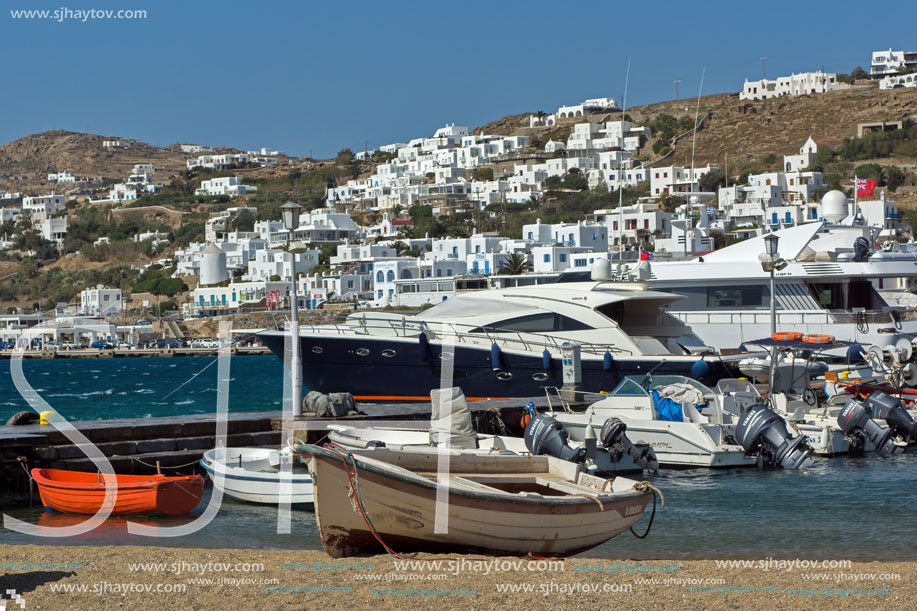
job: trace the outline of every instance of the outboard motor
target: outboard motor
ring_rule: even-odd
[[[808,447],[803,436],[791,438],[786,427],[785,420],[770,408],[760,404],[751,406],[741,417],[735,429],[735,438],[749,455],[757,455],[758,466],[762,468],[801,468],[811,461],[807,451]]]
[[[853,262],[865,262],[868,260],[870,251],[870,242],[865,237],[861,236],[855,239],[853,246],[854,250],[854,255],[852,259]]]
[[[546,414],[537,414],[531,418],[524,432],[524,439],[526,447],[532,455],[547,455],[571,462],[580,463],[584,462],[586,457],[586,448],[572,448],[567,443],[568,436],[562,424]]]
[[[658,460],[652,449],[648,446],[640,447],[635,446],[626,435],[626,424],[618,418],[608,418],[602,427],[599,441],[604,449],[608,452],[613,462],[617,462],[623,455],[629,455],[634,461],[636,465],[644,469],[658,470]]]
[[[870,417],[870,412],[860,400],[851,400],[842,410],[837,419],[838,424],[850,441],[850,454],[862,454],[865,450],[867,442],[871,442],[880,456],[889,456],[904,450],[902,447],[895,444],[892,438],[894,431],[890,428],[883,428]]]
[[[883,392],[875,392],[867,397],[866,404],[869,408],[873,418],[878,419],[884,419],[892,431],[906,442],[911,443],[917,442],[917,423],[904,408],[901,401]]]

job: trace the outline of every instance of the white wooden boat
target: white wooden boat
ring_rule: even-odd
[[[281,465],[285,455],[290,460],[294,460],[295,456],[290,450],[281,450],[249,447],[251,448],[218,448],[207,451],[200,462],[201,466],[208,472],[215,486],[228,496],[253,503],[278,504],[281,500],[283,476],[281,472]],[[294,504],[307,504],[313,502],[313,486],[312,479],[304,465],[294,462],[291,477],[292,484],[290,502]]]
[[[653,493],[646,484],[619,477],[605,479],[586,474],[580,465],[547,456],[526,456],[495,454],[483,456],[432,448],[426,452],[406,452],[377,447],[351,451],[305,444],[296,449],[304,458],[309,456],[308,467],[315,482],[315,507],[318,529],[326,552],[334,558],[383,552],[381,541],[397,552],[478,553],[497,555],[536,555],[562,557],[584,552],[616,536],[638,521]],[[436,521],[438,469],[442,455],[448,455],[447,496],[444,532],[437,532]]]

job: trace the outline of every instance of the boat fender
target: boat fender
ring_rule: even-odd
[[[6,422],[6,426],[24,425],[33,424],[39,421],[39,414],[33,411],[28,410],[26,411],[21,411],[13,414]]]
[[[533,416],[537,414],[534,403],[529,401],[523,409],[524,411],[523,415],[520,420],[520,424],[523,430],[527,427]]]
[[[860,344],[854,344],[848,347],[846,355],[848,364],[855,363],[859,363],[865,361],[865,352],[863,348]]]
[[[552,359],[550,351],[546,348],[543,352],[542,358],[543,360],[543,367],[544,371],[548,371],[551,369]]]
[[[421,332],[418,337],[419,343],[419,357],[422,362],[426,362],[429,358],[429,341],[425,332]]]
[[[692,364],[690,371],[690,377],[696,380],[701,380],[710,375],[710,365],[703,359],[701,359]]]
[[[495,343],[493,343],[491,349],[491,354],[492,368],[494,371],[498,371],[502,369],[501,356],[501,350],[499,346]]]
[[[603,371],[607,372],[611,371],[613,362],[613,358],[610,352],[606,351],[603,357]]]

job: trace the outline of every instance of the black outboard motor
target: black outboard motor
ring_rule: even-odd
[[[867,396],[866,403],[874,419],[884,419],[894,434],[899,436],[907,443],[917,443],[917,423],[904,408],[900,400],[880,391]]]
[[[870,412],[860,400],[851,400],[842,410],[837,419],[838,424],[850,441],[850,448],[848,453],[858,455],[864,453],[867,442],[871,442],[880,456],[889,456],[904,451],[902,447],[895,444],[892,438],[894,433],[891,428],[883,428],[870,417]]]
[[[532,455],[547,455],[571,462],[580,463],[584,462],[586,457],[586,448],[572,448],[567,443],[568,436],[562,424],[546,414],[538,414],[532,417],[525,429],[524,434],[525,445]]]
[[[810,462],[805,436],[790,437],[784,419],[771,409],[763,405],[753,405],[747,409],[740,419],[735,430],[735,438],[749,455],[756,455],[759,468],[800,468]]]
[[[870,251],[870,242],[865,237],[861,236],[855,239],[853,246],[854,250],[854,255],[852,259],[853,262],[865,262],[868,260]]]
[[[638,447],[633,444],[626,435],[626,424],[618,418],[608,418],[602,427],[599,441],[604,449],[608,452],[613,462],[617,462],[623,455],[628,455],[632,458],[636,465],[644,469],[658,470],[658,460],[652,449],[648,446]]]

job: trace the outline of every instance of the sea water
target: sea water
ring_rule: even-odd
[[[133,358],[79,359],[29,359],[21,361],[26,382],[52,407],[69,421],[126,418],[140,418],[213,413],[216,407],[217,357],[139,357]],[[229,410],[233,412],[278,410],[282,408],[283,380],[283,364],[274,355],[264,356],[237,356],[230,359]],[[10,361],[0,361],[0,426],[15,412],[31,409],[20,395],[11,376]]]

